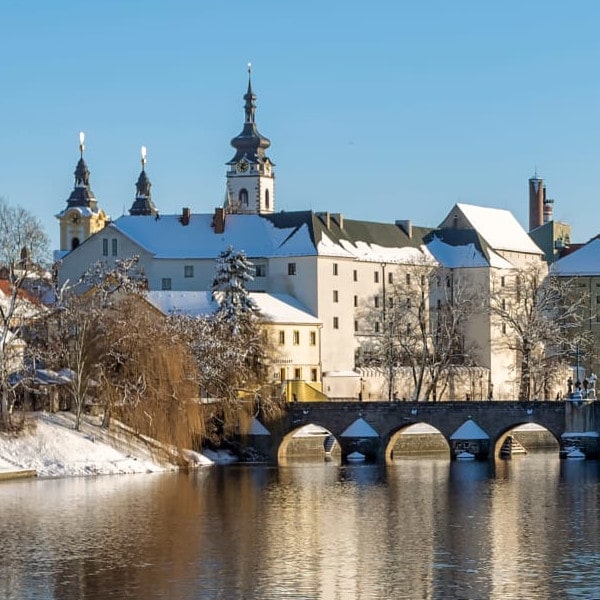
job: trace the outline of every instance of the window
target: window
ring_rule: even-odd
[[[354,307],[358,307],[358,296],[356,295],[354,295],[353,299],[353,303]]]
[[[506,279],[505,276],[501,276],[500,283],[501,287],[505,287],[506,283]]]
[[[102,252],[103,256],[108,256],[109,252],[109,241],[107,238],[103,238],[102,243]]]
[[[391,273],[390,271],[388,274],[388,282],[389,284],[393,284],[393,280],[394,280],[392,271]]]
[[[424,286],[425,284],[425,276],[423,275],[421,275],[421,285]]]
[[[266,277],[266,265],[264,264],[259,264],[255,265],[255,277]]]
[[[394,299],[393,297],[389,297],[388,300],[388,306],[389,308],[393,308],[394,304]]]
[[[406,302],[406,308],[409,309],[412,307],[412,302],[410,297],[407,297]]]
[[[504,312],[506,309],[506,299],[502,299],[501,303],[501,307]]]
[[[437,299],[437,309],[440,310],[442,306],[442,304],[441,299]]]
[[[270,194],[268,189],[266,190],[265,191],[265,206],[268,210],[270,207]]]
[[[80,244],[79,238],[77,237],[73,237],[71,243],[71,249],[73,250],[77,248]]]
[[[380,297],[376,296],[374,298],[374,307],[377,308],[379,307],[379,298]]]
[[[452,281],[450,276],[447,276],[446,279],[446,287],[449,288],[451,287]]]
[[[297,271],[295,262],[291,262],[293,263],[288,263],[288,275],[292,276],[296,275]]]
[[[354,270],[353,271],[353,281],[358,281],[358,273],[356,269]]]
[[[295,368],[294,371],[294,378],[298,380],[301,379],[301,368]]]
[[[503,322],[501,328],[502,334],[506,334],[507,332],[506,324],[504,323]]]
[[[354,331],[357,332],[358,332],[359,324],[357,320],[355,320],[354,323]]]
[[[309,343],[311,346],[315,346],[316,344],[316,332],[312,331],[309,334]]]
[[[374,273],[374,281],[375,283],[379,283],[379,273],[380,272],[376,271]]]
[[[171,290],[171,278],[162,278],[161,285],[161,289],[164,290]]]
[[[300,343],[300,332],[296,330],[294,331],[293,332],[293,344],[295,345],[299,345]]]
[[[375,333],[379,333],[380,329],[379,324],[379,322],[375,322],[374,327],[374,329]]]
[[[336,315],[334,318],[333,316],[333,328],[335,329],[339,329],[339,319]]]
[[[411,275],[412,274],[408,273],[406,275],[406,285],[410,285],[411,283]]]
[[[285,331],[281,330],[279,332],[279,345],[284,345],[285,343]]]
[[[336,276],[338,275],[338,263],[333,263],[333,275]]]
[[[192,278],[194,275],[194,269],[193,265],[185,265],[184,268],[184,277],[187,278]]]
[[[339,299],[339,295],[338,290],[333,290],[333,301],[334,303],[338,303]]]
[[[239,192],[238,199],[241,206],[247,207],[248,205],[248,191],[244,188],[242,188]]]
[[[118,240],[115,238],[113,238],[112,241],[112,256],[117,256],[118,246]]]
[[[312,382],[316,382],[317,380],[318,372],[316,368],[312,368],[311,371],[311,380]]]

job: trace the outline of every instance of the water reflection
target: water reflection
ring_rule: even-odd
[[[591,598],[600,596],[598,463],[587,461],[559,461],[554,453],[495,463],[453,462],[444,459],[402,460],[389,467],[320,463],[270,467],[232,466],[201,470],[196,473],[12,482],[0,484],[0,597],[8,599],[145,598],[343,599],[416,598]]]

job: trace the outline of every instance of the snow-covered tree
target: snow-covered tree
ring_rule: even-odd
[[[258,312],[256,304],[251,298],[247,289],[247,283],[253,280],[254,267],[243,251],[236,251],[230,246],[222,252],[217,260],[215,277],[212,285],[213,295],[219,306],[218,313],[224,320],[230,324],[234,332],[239,326],[244,324]]]
[[[0,293],[0,409],[5,427],[10,425],[11,415],[14,404],[14,380],[12,376],[16,368],[15,357],[23,343],[22,334],[24,327],[43,312],[40,306],[36,306],[25,292],[26,284],[33,274],[37,275],[40,265],[47,257],[48,239],[39,220],[28,211],[20,207],[11,206],[0,198],[0,277],[6,284]]]

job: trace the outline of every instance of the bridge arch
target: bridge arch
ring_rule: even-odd
[[[561,446],[561,435],[554,431],[545,424],[529,420],[514,423],[513,425],[509,425],[498,431],[496,437],[492,440],[491,447],[492,458],[496,459],[501,457],[501,449],[505,441],[510,435],[514,436],[523,447],[528,451],[532,448],[540,449],[553,447],[558,454]]]
[[[395,460],[403,456],[431,454],[435,453],[450,458],[451,447],[447,438],[440,430],[429,424],[424,422],[416,422],[399,425],[395,430],[391,430],[382,442],[382,451],[383,461],[387,464],[393,464]]]
[[[278,464],[285,464],[291,458],[320,460],[333,459],[341,459],[341,446],[339,440],[326,426],[319,423],[311,422],[295,427],[280,439],[276,454]]]

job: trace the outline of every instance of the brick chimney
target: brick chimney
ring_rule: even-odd
[[[213,223],[212,223],[214,230],[215,234],[223,234],[225,227],[225,209],[221,207],[217,207],[215,211],[213,218]]]

